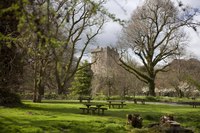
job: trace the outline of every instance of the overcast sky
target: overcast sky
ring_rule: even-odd
[[[108,0],[108,2],[106,5],[106,6],[110,12],[116,14],[116,16],[122,19],[128,20],[136,7],[142,5],[142,4],[144,0]],[[103,33],[100,35],[99,36],[97,41],[97,45],[104,46],[106,46],[115,45],[119,36],[121,32],[122,27],[118,24],[113,22],[108,22],[110,23],[107,23],[103,30]],[[196,33],[191,30],[187,30],[188,33],[191,39],[190,40],[187,48],[189,52],[195,55],[200,59],[200,27],[199,30],[199,34]],[[189,5],[196,8],[200,8],[200,0],[182,0],[183,3]],[[173,0],[176,1],[178,0]],[[200,21],[200,16],[199,19]]]

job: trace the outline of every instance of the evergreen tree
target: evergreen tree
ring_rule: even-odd
[[[75,75],[74,78],[74,82],[73,80],[72,85],[70,89],[71,93],[71,95],[75,96],[79,95],[77,96],[90,95],[91,93],[91,82],[92,76],[91,65],[86,61],[84,61],[78,68],[78,70]]]

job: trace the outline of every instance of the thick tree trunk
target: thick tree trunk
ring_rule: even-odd
[[[33,102],[36,102],[37,100],[37,88],[34,87],[33,98]]]
[[[44,80],[43,82],[44,78],[43,79],[44,75],[44,71],[41,67],[39,62],[38,64],[36,61],[35,66],[35,70],[34,74],[35,72],[34,77],[35,75],[34,84],[34,89],[33,102],[35,102],[40,103],[42,99],[42,97],[44,94]],[[38,74],[37,71],[38,73],[37,69],[38,68],[40,69]]]
[[[35,88],[34,92],[33,101],[34,102],[40,103],[42,99],[42,97],[44,94],[44,86],[42,85],[38,85],[36,86],[35,86],[34,90]]]
[[[40,88],[41,89],[39,86],[35,86],[37,87],[35,88],[34,89],[33,102],[40,103],[42,99],[42,94],[39,92],[41,92]]]
[[[57,91],[58,95],[63,94],[64,86],[63,84],[62,86],[62,79],[61,81],[58,69],[58,62],[59,61],[55,60],[55,75],[57,86]]]
[[[148,86],[149,84],[149,96],[156,96],[155,91],[155,80],[153,79],[154,80],[150,80]]]

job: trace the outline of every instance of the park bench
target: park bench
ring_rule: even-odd
[[[190,105],[194,108],[197,108],[195,107],[200,106],[200,102],[195,99],[197,98],[193,97],[189,99],[191,99],[192,100],[185,102],[178,102],[179,104],[183,104]]]
[[[104,115],[104,111],[108,109],[106,108],[102,108],[104,107],[100,108],[100,109],[102,113],[102,115]]]
[[[139,102],[141,102],[141,104],[145,104],[145,99],[142,99],[137,98],[133,99],[134,103],[137,104]]]
[[[190,104],[194,107],[192,108],[197,108],[195,107],[200,106],[200,102],[198,102],[192,101],[194,102],[190,102]]]
[[[94,114],[97,113],[99,116],[100,114],[104,115],[104,111],[108,109],[104,107],[100,107],[99,110],[99,111],[100,112],[95,112],[98,111],[98,108],[96,107],[90,107],[90,108],[92,112],[90,113]]]
[[[192,108],[196,108],[196,106],[200,106],[200,102],[194,101],[197,99],[194,97],[190,98],[192,99],[192,102],[188,103],[190,104],[194,107]]]
[[[90,112],[90,108],[82,107],[83,108],[79,108],[83,111],[83,114],[88,113]]]
[[[123,103],[126,101],[122,100],[107,100],[108,104],[106,104],[110,107],[109,108],[113,107],[112,108],[118,107],[119,108],[123,108],[126,104]]]
[[[78,99],[81,104],[83,101],[83,100],[87,100],[85,101],[89,103],[92,101],[90,100],[94,100],[90,97],[79,97]]]
[[[95,113],[97,109],[97,107],[90,107],[89,109],[91,112],[91,114],[95,114]]]

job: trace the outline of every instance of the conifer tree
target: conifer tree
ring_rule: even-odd
[[[73,80],[72,85],[70,89],[71,93],[71,95],[76,96],[90,95],[91,91],[90,85],[91,86],[92,73],[90,64],[86,61],[84,61],[79,67],[77,72],[76,73],[74,77],[74,82]]]

